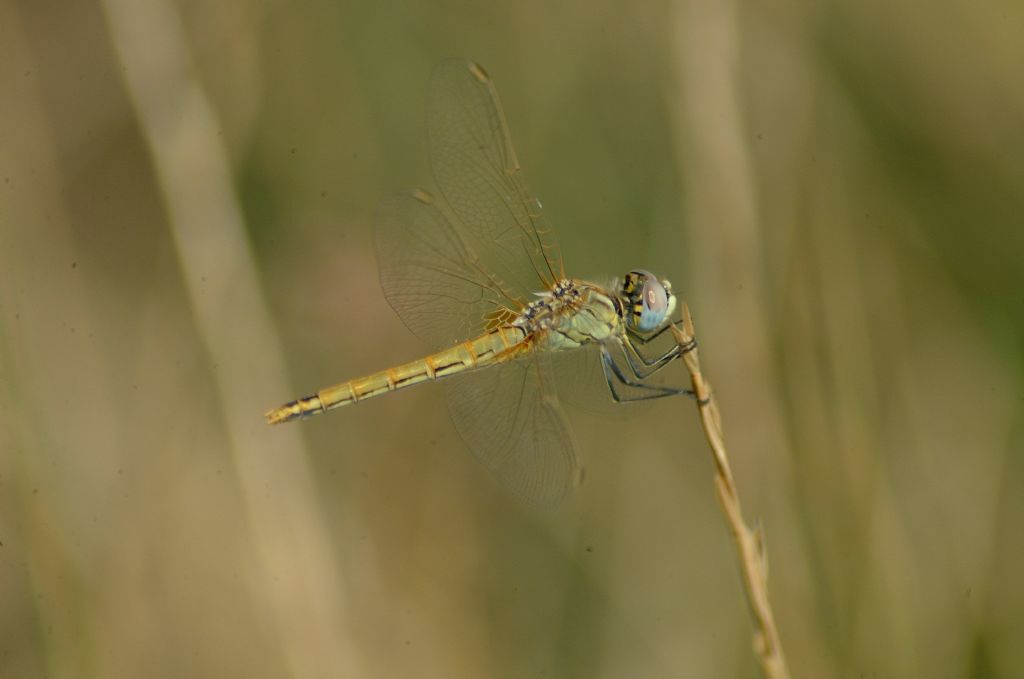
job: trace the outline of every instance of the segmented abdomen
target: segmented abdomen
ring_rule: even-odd
[[[418,360],[322,389],[316,393],[281,406],[266,413],[267,422],[276,424],[311,415],[427,381],[438,379],[510,359],[530,349],[526,331],[518,326],[502,326],[476,338]]]

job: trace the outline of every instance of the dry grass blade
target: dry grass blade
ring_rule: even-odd
[[[767,565],[760,533],[748,527],[743,517],[739,498],[725,448],[719,414],[710,386],[701,372],[693,325],[688,306],[684,304],[682,309],[683,329],[673,326],[673,334],[680,347],[684,350],[683,359],[689,373],[704,431],[713,455],[716,470],[715,483],[719,500],[727,519],[738,554],[745,587],[755,626],[754,645],[764,676],[770,679],[788,679],[789,674],[768,596],[767,585]]]
[[[307,678],[359,674],[344,588],[337,586],[339,567],[332,550],[330,530],[316,503],[315,482],[297,435],[289,432],[273,438],[262,433],[256,415],[273,395],[287,390],[282,354],[261,290],[257,265],[247,238],[241,208],[233,188],[227,150],[223,147],[216,113],[196,71],[178,7],[167,0],[103,0],[112,41],[123,66],[124,84],[137,114],[139,130],[149,148],[155,180],[163,196],[182,279],[201,340],[212,365],[227,445],[234,467],[248,519],[253,553],[243,558],[251,568],[251,602],[273,632],[288,670],[286,675]]]

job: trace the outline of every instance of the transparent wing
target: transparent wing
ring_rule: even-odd
[[[560,262],[556,268],[540,222],[540,206],[525,190],[496,92],[483,70],[471,63],[451,61],[439,66],[432,80],[428,120],[433,172],[445,201],[435,201],[422,190],[396,196],[381,203],[376,216],[375,236],[383,293],[402,320],[415,334],[439,348],[477,336],[492,327],[514,319],[534,291],[549,289],[553,280],[562,277]],[[504,487],[533,505],[554,507],[583,478],[570,431],[558,401],[546,355],[530,355],[446,380],[449,406],[455,425],[466,444]]]
[[[486,269],[430,195],[421,190],[393,196],[380,204],[375,217],[375,238],[381,285],[388,302],[411,331],[437,349],[480,335],[490,323],[518,312],[524,305],[523,301],[502,287]]]
[[[582,481],[583,470],[576,455],[574,442],[567,422],[552,388],[552,377],[545,355],[532,354],[454,378],[447,383],[448,404],[456,427],[466,444],[503,487],[530,504],[548,508],[556,506]]]
[[[555,280],[563,277],[561,264],[542,219],[541,205],[527,190],[511,140],[507,123],[494,85],[481,67],[473,62],[450,60],[438,66],[432,78],[428,103],[428,130],[432,171],[441,193],[463,228],[468,244],[480,254],[490,271],[506,286],[518,294],[549,288]]]

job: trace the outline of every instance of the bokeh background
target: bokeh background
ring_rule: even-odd
[[[572,273],[604,279],[636,265],[666,273],[694,311],[704,367],[715,386],[745,511],[765,528],[773,604],[794,677],[1022,677],[1024,666],[1024,4],[1007,0],[839,0],[820,2],[341,2],[330,0],[0,0],[0,677],[757,677],[748,613],[695,410],[684,400],[650,403],[616,419],[573,413],[588,480],[557,513],[537,512],[504,495],[463,448],[449,421],[440,387],[429,385],[301,423],[270,429],[262,411],[327,384],[418,356],[426,350],[396,319],[378,288],[370,219],[378,199],[411,185],[431,188],[424,124],[429,72],[445,56],[467,56],[483,63],[499,87],[530,187],[542,198]]]

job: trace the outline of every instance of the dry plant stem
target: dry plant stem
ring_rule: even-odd
[[[673,333],[678,344],[684,349],[683,358],[690,375],[703,428],[714,458],[716,471],[715,482],[718,498],[730,527],[737,550],[747,596],[755,624],[754,645],[764,676],[770,679],[787,679],[790,675],[786,664],[768,596],[767,585],[767,565],[760,532],[750,529],[743,518],[738,494],[726,453],[719,414],[710,386],[701,372],[692,319],[688,307],[684,304],[682,309],[683,329],[673,327]]]
[[[328,523],[316,502],[317,486],[297,433],[265,434],[257,416],[264,402],[287,390],[284,364],[245,227],[216,113],[193,59],[190,41],[177,3],[172,0],[101,0],[125,88],[136,112],[138,128],[149,149],[154,178],[167,211],[167,225],[175,248],[183,290],[187,293],[196,336],[202,340],[210,364],[225,440],[223,454],[234,463],[247,536],[240,538],[239,578],[250,585],[252,610],[273,640],[272,657],[280,653],[287,677],[366,676],[356,651],[351,618]],[[265,487],[273,479],[273,493]]]

